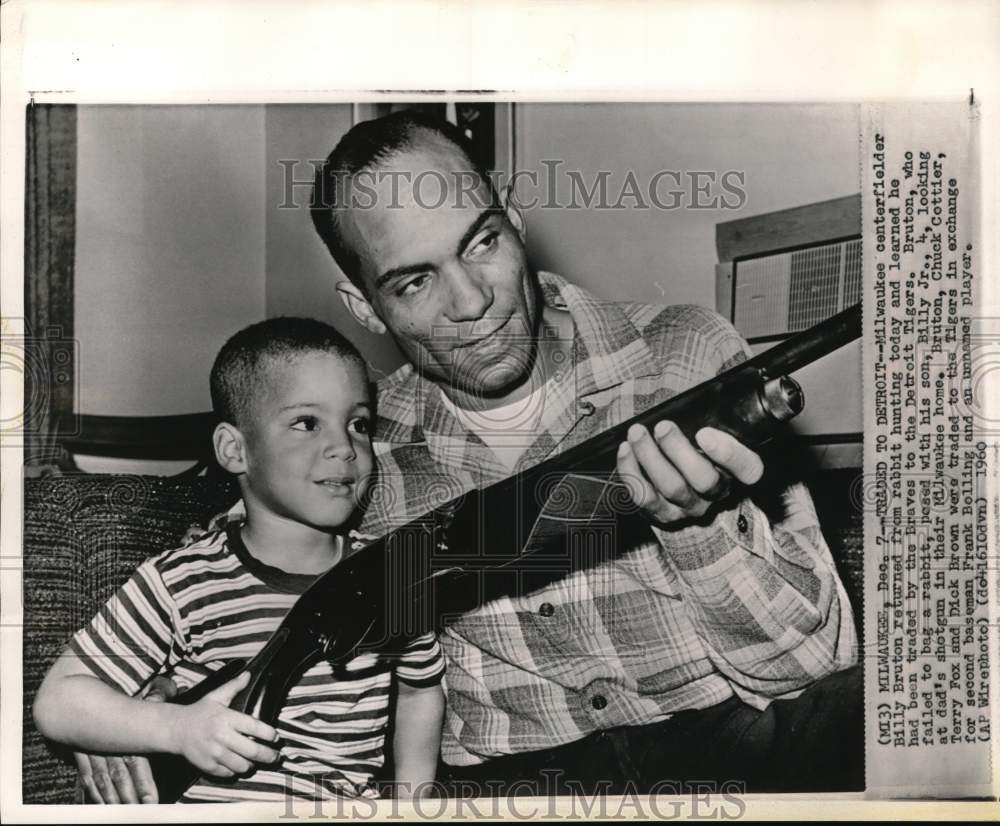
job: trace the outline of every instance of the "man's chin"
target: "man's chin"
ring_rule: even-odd
[[[530,370],[503,370],[495,367],[489,371],[487,380],[481,373],[448,382],[469,399],[480,399],[484,402],[495,402],[504,399],[522,387],[530,378],[531,374]]]
[[[467,394],[481,395],[487,398],[501,398],[518,388],[530,379],[534,362],[533,354],[518,354],[514,356],[501,352],[484,352],[473,358],[466,358],[456,364],[449,382]]]

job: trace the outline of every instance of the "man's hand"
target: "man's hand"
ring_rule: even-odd
[[[158,795],[148,759],[141,755],[110,756],[73,752],[79,775],[79,783],[85,791],[85,802],[106,804],[133,803],[154,804],[158,802]],[[152,680],[144,697],[147,701],[162,702],[177,695],[177,687],[170,678],[158,676]]]
[[[703,428],[696,433],[699,451],[675,424],[669,421],[660,421],[651,433],[641,425],[633,425],[618,451],[617,472],[629,488],[632,499],[657,526],[666,527],[688,520],[701,518],[715,503],[728,496],[731,477],[746,485],[755,484],[763,474],[763,463],[758,455],[728,434],[713,428]]]

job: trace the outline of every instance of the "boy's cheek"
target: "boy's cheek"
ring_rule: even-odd
[[[362,487],[367,488],[374,474],[375,465],[374,454],[370,451],[358,454],[355,464],[358,472],[358,487]]]

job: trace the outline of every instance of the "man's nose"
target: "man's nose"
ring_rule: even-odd
[[[469,269],[460,264],[452,268],[448,274],[449,294],[449,306],[447,314],[450,320],[456,322],[477,320],[486,315],[494,300],[493,290],[474,269]]]

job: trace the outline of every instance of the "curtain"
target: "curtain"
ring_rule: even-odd
[[[25,331],[23,356],[24,382],[24,463],[27,471],[36,473],[67,461],[58,443],[59,428],[71,429],[76,391],[77,354],[73,336],[73,320],[77,109],[73,104],[31,104],[27,107],[26,128],[25,227]]]

